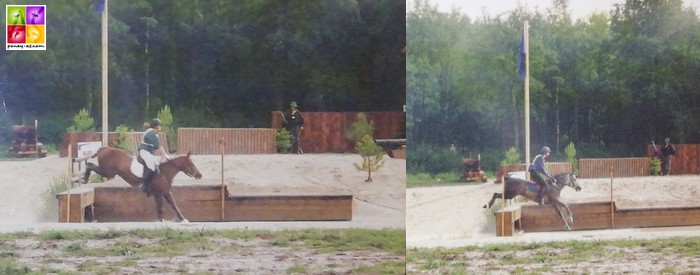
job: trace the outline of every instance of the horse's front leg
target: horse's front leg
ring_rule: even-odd
[[[171,192],[169,192],[163,195],[163,196],[167,202],[171,205],[172,208],[176,213],[179,219],[184,223],[188,223],[189,222],[187,219],[186,220],[176,204],[172,196]]]
[[[571,223],[573,223],[573,212],[569,209],[568,205],[564,203],[557,199],[552,202],[556,203],[559,207],[564,207],[562,208],[566,209],[568,221]]]
[[[163,204],[163,196],[159,194],[154,194],[153,198],[154,198],[156,205],[157,216],[157,220],[162,222],[163,220],[163,212],[162,208]]]

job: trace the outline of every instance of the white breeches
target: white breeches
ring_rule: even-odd
[[[152,171],[156,171],[157,161],[156,157],[147,151],[145,150],[139,150],[139,154],[144,161],[147,167]]]

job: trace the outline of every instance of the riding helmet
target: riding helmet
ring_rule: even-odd
[[[551,152],[550,148],[547,146],[545,146],[541,148],[541,152],[543,155],[546,151],[547,153]]]
[[[294,108],[298,108],[298,106],[296,102],[297,101],[291,101],[290,103],[290,107]]]
[[[155,118],[151,121],[150,125],[153,129],[154,128],[162,124],[162,121],[160,119],[156,118]]]

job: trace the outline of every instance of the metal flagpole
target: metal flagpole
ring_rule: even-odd
[[[526,170],[529,165],[530,155],[530,117],[529,104],[530,106],[529,97],[529,30],[528,32],[529,26],[528,21],[524,21],[523,34],[523,39],[525,55],[525,68],[524,91],[524,97],[525,119],[525,156]]]
[[[101,43],[102,51],[102,146],[108,146],[108,0],[104,0],[104,6],[102,14],[102,29],[101,27],[102,35],[102,39]]]

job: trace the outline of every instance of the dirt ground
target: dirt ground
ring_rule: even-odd
[[[169,228],[180,230],[258,229],[274,230],[310,228],[326,228],[405,229],[405,160],[386,158],[385,167],[372,174],[373,182],[364,182],[368,174],[354,170],[353,163],[359,162],[361,158],[355,154],[326,154],[276,155],[228,155],[222,160],[221,155],[192,155],[193,160],[203,175],[201,182],[221,182],[222,174],[230,193],[287,194],[350,194],[354,196],[352,221],[336,222],[252,222],[196,223],[156,222],[142,223],[136,222],[71,224],[57,223],[55,217],[43,221],[40,214],[45,208],[40,196],[50,188],[51,181],[69,172],[69,160],[54,155],[31,161],[0,161],[0,219],[0,232],[16,232],[21,231],[42,232],[48,230],[104,230],[158,229]],[[324,262],[329,257],[353,265],[372,265],[387,259],[396,258],[379,253],[349,253],[345,255],[327,255],[301,250],[293,253],[298,259],[293,262]],[[274,266],[281,266],[280,258],[260,256],[290,254],[289,251],[275,251],[281,249],[253,245],[254,252],[231,260],[243,265],[254,262],[262,270],[272,271]],[[194,184],[198,182],[181,173],[176,176],[174,184]],[[204,268],[228,264],[219,260],[199,259]],[[127,184],[118,178],[109,184]],[[27,250],[29,254],[43,253],[32,248]]]
[[[492,194],[502,188],[502,184],[485,183],[476,185],[440,187],[412,188],[407,190],[407,247],[449,247],[500,242],[519,242],[582,239],[609,239],[630,237],[645,238],[671,236],[700,235],[700,227],[606,230],[577,231],[567,232],[548,232],[526,233],[522,236],[509,238],[497,238],[492,224],[488,222],[489,213],[481,207],[491,198]],[[616,178],[612,180],[613,192],[612,196],[618,208],[690,206],[700,206],[697,196],[700,191],[700,176],[657,176],[649,177]],[[578,179],[579,183],[583,189],[579,192],[567,187],[561,193],[562,201],[566,203],[598,201],[610,201],[610,194],[611,178],[600,179]]]

